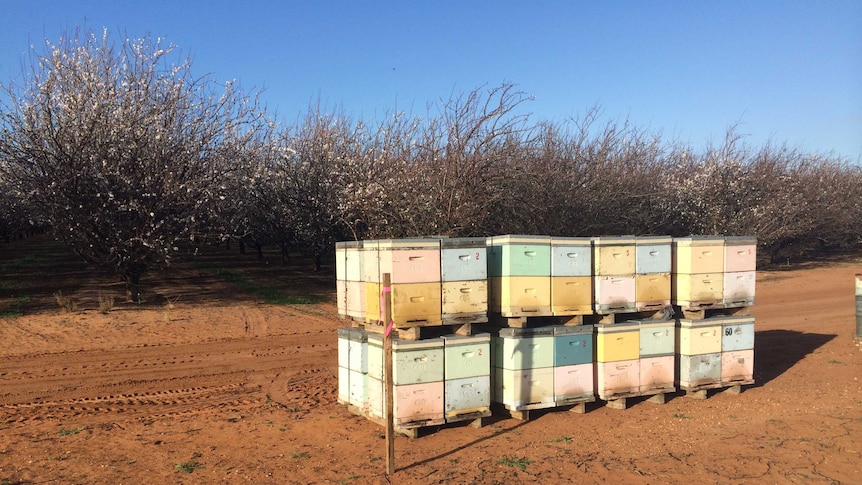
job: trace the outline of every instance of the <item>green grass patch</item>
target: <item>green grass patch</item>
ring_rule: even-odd
[[[74,435],[79,433],[85,429],[84,427],[77,427],[79,428],[68,429],[64,428],[59,431],[59,435],[62,436],[67,436]]]
[[[511,457],[505,457],[498,460],[498,463],[506,466],[513,467],[520,469],[521,471],[525,471],[528,465],[532,464],[534,462],[524,457],[509,456]]]
[[[310,454],[306,452],[297,452],[295,451],[290,454],[290,458],[295,459],[305,459],[310,458]]]
[[[571,437],[567,436],[562,436],[562,435],[554,438],[550,440],[550,442],[555,443],[563,442],[564,443],[570,443],[573,441]]]
[[[692,419],[692,416],[687,415],[682,413],[673,413],[672,416],[673,418],[684,419]]]
[[[23,315],[23,308],[29,301],[29,297],[23,296],[15,297],[5,304],[0,306],[0,319],[12,319],[17,318]]]
[[[195,460],[190,460],[190,461],[179,463],[175,465],[176,469],[184,473],[189,474],[193,473],[195,470],[202,469],[204,466]]]

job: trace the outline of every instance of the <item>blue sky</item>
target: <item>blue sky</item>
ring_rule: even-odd
[[[709,141],[721,142],[727,128],[736,123],[751,145],[760,146],[769,139],[811,152],[833,153],[862,164],[862,1],[496,1],[386,1],[372,2],[288,1],[93,1],[0,0],[0,83],[18,78],[30,44],[40,49],[45,38],[56,41],[64,31],[80,26],[100,31],[105,26],[116,39],[148,35],[166,38],[193,59],[193,71],[223,80],[237,79],[245,89],[264,89],[263,100],[289,123],[319,100],[326,110],[339,108],[356,118],[369,119],[396,110],[425,115],[427,104],[485,85],[494,86],[509,81],[536,98],[525,106],[535,120],[563,121],[598,104],[604,121],[629,120],[633,125],[703,148]]]

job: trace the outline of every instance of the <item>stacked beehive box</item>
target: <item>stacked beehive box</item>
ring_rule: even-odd
[[[638,311],[660,310],[669,307],[671,303],[672,240],[670,236],[638,236],[635,241],[635,306]]]
[[[593,238],[594,292],[595,298],[594,309],[597,314],[608,314],[632,312],[637,312],[636,271],[636,241],[634,236],[622,236],[618,237],[599,237]]]
[[[597,393],[600,398],[607,401],[623,399],[627,397],[639,395],[640,387],[640,336],[639,325],[637,321],[627,321],[609,325],[596,325],[595,329],[596,339],[596,371]]]
[[[363,241],[358,241],[336,242],[336,274],[337,306],[339,314],[360,320],[365,319],[365,286],[363,276]]]
[[[492,373],[494,381],[493,400],[500,403],[509,411],[519,411],[555,407],[554,374],[554,334],[552,326],[537,328],[501,328],[492,339],[492,352],[493,364]]]
[[[677,324],[678,337],[676,346],[678,386],[692,396],[704,397],[707,389],[730,387],[738,390],[740,385],[753,383],[754,342],[754,317],[748,314],[755,298],[756,252],[756,240],[749,237],[714,237],[680,238],[674,240],[674,272],[673,304],[678,307],[682,317]]]
[[[551,257],[551,314],[555,316],[587,315],[593,313],[592,266],[592,244],[590,238],[575,238],[554,237],[550,238]]]
[[[639,367],[640,371],[639,384],[639,392],[643,395],[656,395],[675,391],[675,354],[676,328],[674,320],[642,320],[638,322],[639,336]]]
[[[470,336],[448,335],[443,337],[444,343],[444,413],[446,422],[454,422],[490,416],[491,392],[490,361],[491,363],[490,335],[485,333]]]
[[[551,315],[551,238],[547,236],[529,236],[508,235],[488,238],[486,242],[488,257],[488,311],[506,317],[536,316]]]
[[[445,238],[440,241],[441,278],[442,286],[442,323],[447,324],[458,324],[487,322],[488,305],[487,260],[485,238]]]
[[[339,380],[338,393],[338,401],[343,404],[349,404],[358,409],[364,409],[367,405],[367,385],[368,359],[367,338],[364,331],[360,329],[343,328],[338,330],[338,376]]]

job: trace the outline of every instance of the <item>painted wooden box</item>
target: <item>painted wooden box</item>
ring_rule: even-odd
[[[346,335],[348,344],[348,368],[361,373],[368,373],[368,355],[367,334],[362,330],[358,329],[350,332]]]
[[[444,377],[446,381],[457,379],[485,376],[489,376],[491,363],[490,334],[486,333],[481,333],[471,336],[449,335],[443,336],[444,346]]]
[[[391,284],[392,300],[392,319],[399,326],[418,326],[441,325],[442,318],[441,282],[431,283],[409,283]]]
[[[594,351],[594,330],[593,325],[580,325],[576,326],[553,326],[554,336],[553,367],[560,367],[592,363]]]
[[[554,367],[545,367],[517,370],[511,369],[495,368],[493,374],[494,380],[493,399],[511,408],[518,408],[529,405],[544,404],[550,407],[555,405],[554,394]]]
[[[364,289],[363,293],[365,313],[364,312],[366,323],[377,322],[382,322],[384,317],[381,310],[382,284],[377,282],[366,282],[362,284]]]
[[[595,395],[595,385],[594,364],[590,362],[581,364],[560,366],[554,368],[554,399],[557,406],[583,401]]]
[[[668,273],[672,272],[672,238],[669,236],[638,236],[635,241],[636,252],[635,263],[635,274]]]
[[[743,272],[725,272],[723,278],[723,301],[726,307],[736,307],[753,306],[755,301],[756,271],[745,271]]]
[[[542,316],[551,314],[551,278],[547,276],[510,276],[506,277],[491,277],[488,281],[489,294],[488,299],[489,312],[499,313],[504,316]]]
[[[461,415],[490,410],[491,401],[490,371],[483,375],[454,379],[447,379],[444,383],[444,412],[447,419],[455,418]]]
[[[343,280],[336,280],[336,294],[337,310],[339,315],[343,316],[347,316],[347,281]]]
[[[441,282],[487,280],[487,271],[488,265],[485,238],[444,238],[440,240],[441,250]]]
[[[444,408],[444,381],[440,381],[394,386],[393,394],[394,398],[394,418],[396,426],[414,425],[428,425],[432,423],[441,424],[445,421]]]
[[[632,312],[636,311],[636,278],[634,274],[626,276],[594,276],[594,308],[597,313]]]
[[[640,386],[640,359],[629,360],[610,362],[596,362],[596,376],[597,394],[602,399],[607,400],[639,392]]]
[[[350,349],[349,341],[350,337],[353,333],[361,330],[349,328],[339,328],[337,331],[337,343],[338,365],[346,368],[350,368],[349,353],[349,347]]]
[[[640,358],[640,372],[639,391],[644,393],[653,392],[671,392],[675,390],[674,382],[675,382],[676,361],[674,355],[659,356]]]
[[[550,236],[506,235],[490,237],[486,240],[488,255],[488,277],[525,276],[542,276],[549,277],[551,273]]]
[[[591,238],[581,237],[552,237],[550,242],[551,246],[551,276],[556,277],[587,277],[592,276],[592,242]]]
[[[382,379],[376,379],[367,374],[366,383],[366,403],[363,409],[365,415],[372,417],[381,418],[385,417],[385,407],[384,384]]]
[[[598,237],[592,238],[593,246],[593,276],[621,276],[634,275],[636,272],[636,238],[633,236],[613,236],[611,237]]]
[[[719,273],[724,273],[724,238],[720,236],[693,236],[673,239],[673,267],[672,272],[680,274]]]
[[[350,399],[349,376],[350,372],[348,368],[340,365],[338,367],[338,388],[337,403],[344,404],[350,403]]]
[[[379,241],[378,246],[380,265],[379,269],[381,276],[386,273],[390,274],[392,284],[432,283],[441,281],[441,262],[440,239],[418,239],[395,239]]]
[[[444,381],[444,342],[442,338],[436,338],[413,341],[394,339],[392,343],[393,361],[393,381],[396,386],[440,381]]]
[[[345,314],[358,319],[362,319],[366,318],[366,312],[365,297],[366,284],[359,281],[344,281],[344,296]]]
[[[692,355],[678,355],[677,359],[679,382],[679,387],[689,390],[697,389],[698,387],[720,383],[721,379],[721,366],[722,352],[711,353]]]
[[[756,271],[756,257],[757,241],[755,237],[745,236],[725,237],[725,257],[724,272],[737,272]]]
[[[362,253],[363,245],[363,241],[345,241],[336,243],[336,280],[353,281],[363,281],[362,265],[363,257]]]
[[[683,307],[696,309],[705,306],[709,307],[722,302],[724,298],[724,294],[723,283],[724,277],[723,273],[699,273],[695,274],[681,273],[675,273],[672,278],[672,299],[673,303]]]
[[[755,336],[754,323],[754,316],[730,316],[721,318],[722,332],[722,341],[721,352],[729,352],[753,349]]]
[[[509,370],[519,370],[550,367],[554,366],[554,336],[552,327],[539,327],[535,328],[503,328],[491,338],[492,352],[492,366]]]
[[[444,344],[441,338],[412,341],[402,340],[395,338],[392,343],[393,361],[393,381],[395,385],[403,385],[423,382],[444,381]],[[384,369],[383,338],[381,334],[367,333],[367,374],[374,379],[384,380]]]
[[[636,320],[613,324],[595,325],[596,343],[596,362],[613,362],[635,360],[639,358],[640,338],[639,324]]]
[[[675,353],[676,337],[676,325],[674,320],[638,320],[639,340],[639,355],[641,358],[648,357],[672,355]]]
[[[588,276],[574,276],[570,277],[554,276],[551,279],[551,309],[553,315],[576,315],[591,314],[593,311],[593,298],[592,277]]]
[[[721,319],[708,319],[702,320],[684,319],[680,319],[677,331],[677,346],[676,353],[683,355],[694,355],[720,353],[722,348],[722,323]]]
[[[441,283],[442,313],[446,315],[469,314],[471,315],[479,313],[487,315],[488,309],[488,286],[486,278],[481,280],[465,281],[449,281]]]
[[[754,349],[747,349],[727,352],[723,352],[721,356],[721,381],[724,383],[729,383],[741,381],[753,381]]]
[[[670,306],[671,302],[671,277],[670,273],[651,273],[649,274],[639,274],[635,276],[635,304],[638,311],[645,311],[658,309]]]
[[[379,244],[379,240],[364,240],[363,245],[360,251],[361,264],[362,281],[380,283],[382,279],[380,268],[380,261],[378,249]]]
[[[348,378],[349,398],[348,402],[356,407],[364,410],[367,406],[367,374],[352,369],[348,369]]]

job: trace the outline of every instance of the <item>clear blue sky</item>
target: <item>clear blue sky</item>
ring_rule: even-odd
[[[526,106],[535,119],[562,121],[598,104],[606,121],[629,119],[637,127],[661,132],[666,139],[680,139],[700,150],[711,140],[720,142],[727,127],[738,122],[749,143],[759,147],[769,139],[811,152],[832,152],[862,164],[862,0],[774,1],[428,1],[331,2],[327,1],[121,1],[0,0],[0,82],[18,77],[30,44],[41,48],[44,39],[57,40],[63,32],[81,25],[98,31],[106,26],[115,37],[165,37],[192,58],[195,73],[210,73],[218,80],[237,79],[245,89],[264,88],[263,99],[283,120],[292,121],[320,98],[325,109],[341,108],[355,118],[368,119],[395,110],[424,115],[427,103],[481,86],[511,82],[536,98]]]

